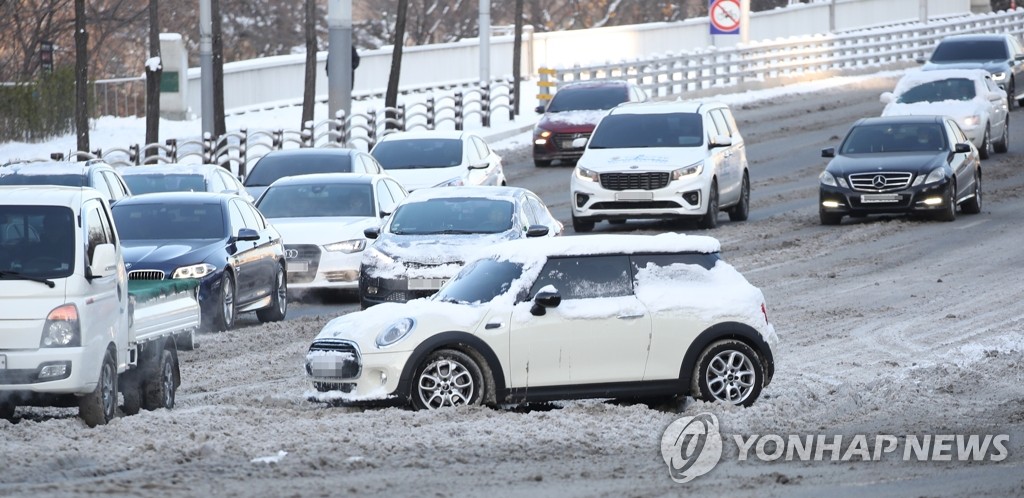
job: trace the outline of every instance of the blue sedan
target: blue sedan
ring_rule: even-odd
[[[152,193],[125,199],[112,209],[130,279],[160,279],[197,278],[201,280],[199,295],[205,330],[227,330],[233,326],[237,313],[255,311],[261,322],[284,320],[287,309],[287,291],[284,248],[281,236],[250,203],[237,195],[217,193],[194,192],[190,193]]]

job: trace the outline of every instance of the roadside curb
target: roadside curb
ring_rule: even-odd
[[[529,123],[527,124],[519,125],[514,128],[499,131],[489,134],[481,134],[487,143],[491,143],[507,139],[525,132],[533,128],[536,123]]]

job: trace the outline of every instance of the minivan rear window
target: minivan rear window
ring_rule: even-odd
[[[322,173],[329,173],[352,172],[351,156],[336,154],[317,155],[313,154],[298,156],[268,154],[257,162],[245,180],[244,186],[251,187],[268,186],[278,179],[288,176]]]

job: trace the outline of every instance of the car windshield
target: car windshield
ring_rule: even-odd
[[[375,146],[372,153],[384,169],[446,168],[461,165],[463,156],[463,145],[461,139],[395,139],[382,141]]]
[[[511,201],[499,199],[477,198],[438,198],[401,205],[394,213],[390,225],[390,231],[395,234],[417,235],[424,234],[480,234],[504,232],[512,228],[512,223],[514,206]]]
[[[201,174],[171,174],[153,173],[151,174],[128,174],[122,176],[134,195],[158,192],[207,191],[206,179]]]
[[[438,301],[461,303],[486,303],[509,291],[513,283],[522,273],[523,268],[521,264],[505,261],[499,261],[491,259],[484,259],[469,264],[465,268],[436,294],[431,298]]]
[[[628,100],[628,95],[625,87],[584,87],[582,88],[567,88],[557,91],[548,106],[546,112],[558,112],[582,110],[608,110]]]
[[[840,154],[882,153],[891,152],[932,152],[948,150],[941,125],[937,123],[899,123],[895,124],[871,124],[855,126],[849,132],[841,147]]]
[[[998,40],[951,40],[940,42],[931,57],[931,62],[985,61],[996,60],[1005,60],[1009,58],[1005,41]]]
[[[703,130],[701,116],[696,113],[672,113],[670,114],[612,114],[604,117],[596,129],[588,145],[590,149],[613,148],[683,147],[694,147],[703,145]]]
[[[312,217],[336,217],[349,216],[370,217],[375,216],[371,184],[299,184],[297,185],[279,185],[270,187],[257,203],[257,207],[266,218]]]
[[[85,175],[79,174],[9,174],[0,176],[0,185],[52,185],[78,187],[82,187],[87,186]]]
[[[227,237],[222,207],[220,203],[190,203],[128,204],[120,203],[113,206],[112,210],[118,233],[123,240],[147,240],[218,239]]]
[[[75,261],[75,216],[71,209],[64,206],[50,206],[0,205],[0,272],[3,279],[32,278],[59,278],[68,276],[74,271]]]
[[[326,154],[280,155],[268,154],[259,160],[245,179],[244,186],[249,187],[266,186],[283,177],[308,174],[323,173],[352,172],[351,156],[344,154]]]
[[[969,101],[975,98],[976,94],[974,81],[964,78],[952,78],[943,80],[928,82],[913,87],[903,93],[897,98],[897,102],[908,104],[927,102],[940,102],[949,100],[960,101]]]

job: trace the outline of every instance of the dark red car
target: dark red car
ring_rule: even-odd
[[[638,86],[623,80],[603,80],[571,83],[560,87],[546,107],[542,105],[535,110],[542,115],[534,129],[533,152],[535,166],[540,167],[548,166],[555,160],[566,162],[575,162],[582,154],[585,147],[573,147],[572,142],[578,138],[588,138],[601,118],[611,109],[621,103],[632,101],[647,101],[647,94]]]

